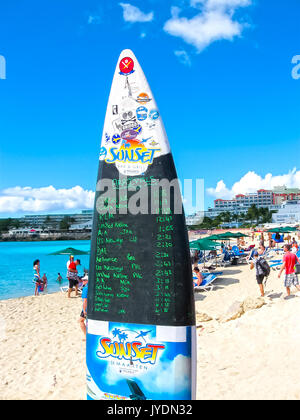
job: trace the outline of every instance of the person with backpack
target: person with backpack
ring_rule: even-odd
[[[263,255],[265,252],[265,248],[262,244],[257,252],[256,250],[253,255],[254,259],[251,263],[250,268],[251,270],[256,269],[256,279],[260,289],[261,295],[263,298],[265,296],[264,285],[264,280],[267,279],[270,273],[270,267]]]
[[[296,264],[300,262],[298,258],[295,254],[291,252],[291,247],[290,245],[286,245],[285,244],[284,249],[285,254],[283,258],[283,264],[279,273],[278,278],[280,278],[282,274],[282,273],[285,269],[285,282],[284,284],[286,288],[287,292],[287,296],[290,296],[291,286],[294,285],[300,293],[300,289],[298,277],[295,271],[295,268]]]

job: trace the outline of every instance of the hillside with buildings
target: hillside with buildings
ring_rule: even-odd
[[[15,219],[0,219],[0,232],[2,241],[3,240],[71,240],[90,239],[93,219],[93,210],[84,210],[79,213],[71,214],[62,214],[26,215],[23,217]]]
[[[268,209],[270,216],[272,213],[271,220],[265,221],[280,224],[295,224],[300,223],[300,189],[294,188],[280,187],[276,187],[272,190],[259,190],[255,193],[247,194],[238,194],[232,200],[218,198],[214,202],[214,207],[209,209],[204,213],[204,217],[214,220],[220,216],[227,215],[227,223],[235,224],[238,227],[246,222],[252,222],[256,219],[250,219],[251,209]],[[187,217],[187,225],[193,225],[199,221],[199,215],[197,214]]]

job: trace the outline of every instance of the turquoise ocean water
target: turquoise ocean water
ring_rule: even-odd
[[[65,248],[72,247],[84,251],[90,251],[90,241],[46,241],[42,242],[0,242],[0,300],[33,295],[35,286],[32,281],[33,279],[33,261],[39,258],[41,265],[41,275],[46,273],[48,280],[48,293],[58,292],[61,286],[69,284],[66,278],[66,265],[69,258],[67,255],[59,256],[51,256],[50,253],[59,251]],[[77,257],[81,260],[81,265],[78,270],[79,275],[83,275],[83,268],[89,269],[89,255],[81,255]],[[56,281],[59,271],[64,281],[60,285]]]

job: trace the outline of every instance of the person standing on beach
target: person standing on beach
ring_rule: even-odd
[[[37,296],[39,295],[39,291],[41,291],[41,287],[42,281],[40,275],[40,260],[35,260],[33,264],[34,276],[33,282],[35,283],[35,291],[34,295]]]
[[[265,239],[264,234],[262,231],[260,237],[259,245],[265,247]]]
[[[253,257],[254,255],[254,260],[251,262],[250,267],[251,270],[256,269],[256,277],[257,283],[259,286],[260,292],[262,297],[266,296],[265,295],[264,286],[264,280],[266,276],[267,278],[267,273],[264,268],[266,264],[267,265],[268,265],[263,256],[265,252],[265,248],[262,244],[259,248],[259,250],[254,252]]]
[[[69,265],[73,262],[74,262],[74,256],[72,255],[70,255],[69,261],[67,263],[67,271],[69,269]]]
[[[298,277],[296,273],[295,272],[295,266],[298,261],[298,263],[300,262],[298,258],[295,254],[291,252],[291,247],[290,245],[286,245],[285,244],[284,249],[285,254],[283,258],[283,264],[279,273],[278,278],[280,279],[281,276],[283,271],[285,270],[285,280],[284,284],[286,288],[287,292],[287,296],[290,296],[291,292],[291,286],[294,285],[300,293],[300,289]]]
[[[89,278],[85,277],[83,279],[83,286],[84,286],[82,290],[83,308],[81,313],[79,321],[80,327],[86,337],[86,328],[87,310],[88,290],[88,279]]]
[[[78,275],[77,266],[80,265],[81,265],[80,260],[76,260],[75,262],[71,262],[69,265],[68,270],[67,277],[69,281],[68,298],[72,297],[71,296],[71,293],[74,287],[75,287],[75,293],[77,297],[78,295]]]

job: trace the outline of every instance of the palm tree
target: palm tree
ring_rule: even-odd
[[[117,335],[118,337],[120,333],[121,335],[121,330],[119,328],[115,328],[112,332],[114,339]]]

